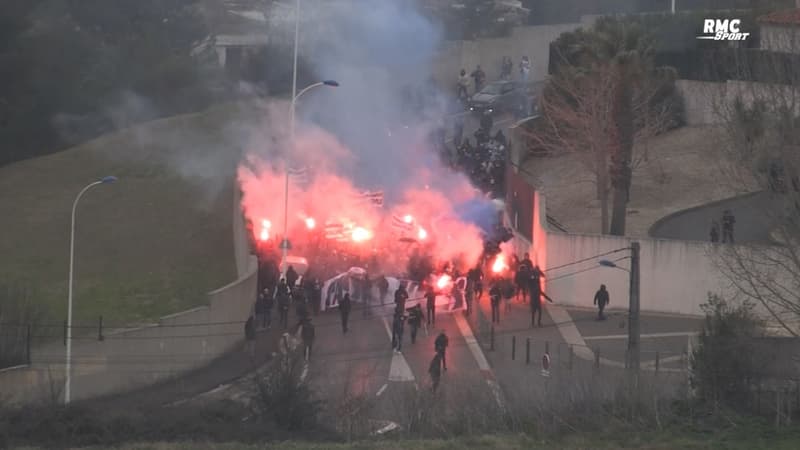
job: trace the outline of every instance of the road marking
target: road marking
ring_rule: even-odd
[[[386,383],[377,391],[376,396],[380,396],[385,392],[388,387],[388,383]]]
[[[463,316],[458,314],[454,316],[457,325],[466,342],[468,347],[476,362],[482,374],[494,396],[496,401],[500,408],[504,409],[504,403],[501,390],[497,382],[485,356],[472,332],[471,328],[467,323]]]
[[[594,360],[594,352],[588,348],[582,336],[567,310],[555,304],[549,304],[547,310],[552,320],[557,324],[557,328],[562,337],[567,345],[573,345],[574,349],[575,355],[583,359],[590,360]]]
[[[640,338],[644,339],[649,338],[683,337],[699,335],[699,332],[667,332],[663,333],[640,334]],[[621,334],[619,335],[611,335],[589,336],[583,336],[584,341],[597,340],[627,339],[630,336],[627,334]]]
[[[385,426],[374,432],[374,434],[381,435],[399,428],[399,426],[396,422],[389,421],[389,423]]]
[[[415,381],[415,377],[405,357],[402,353],[394,353],[391,360],[390,371],[388,379],[390,381]],[[388,322],[384,316],[383,320],[390,342],[392,335]]]

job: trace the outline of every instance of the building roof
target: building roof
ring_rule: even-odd
[[[764,24],[783,25],[794,25],[792,26],[800,25],[800,9],[791,9],[789,10],[785,10],[773,12],[759,17],[757,21]]]

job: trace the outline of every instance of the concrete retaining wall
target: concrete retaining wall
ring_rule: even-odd
[[[255,257],[246,253],[247,235],[244,229],[237,190],[234,199],[234,237],[239,278],[231,284],[209,293],[207,305],[161,318],[157,323],[148,326],[107,332],[103,341],[76,338],[73,344],[72,400],[76,400],[134,389],[201,367],[234,347],[244,339],[244,323],[252,312],[257,286],[257,262]],[[0,401],[18,403],[63,400],[65,346],[60,342],[32,349],[32,365],[0,370]]]
[[[688,80],[676,80],[676,86],[684,101],[686,120],[688,125],[706,125],[723,123],[729,115],[736,98],[741,98],[745,105],[751,105],[754,100],[762,100],[769,106],[791,106],[799,110],[800,91],[789,86],[774,85],[741,81],[712,82]]]

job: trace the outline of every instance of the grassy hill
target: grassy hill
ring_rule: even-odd
[[[60,323],[66,316],[71,202],[83,186],[106,175],[117,175],[119,182],[95,187],[86,193],[78,205],[75,262],[74,312],[76,321],[94,324],[100,314],[109,326],[160,316],[205,303],[205,293],[236,278],[232,238],[232,209],[235,167],[241,152],[241,133],[235,132],[242,121],[251,116],[243,106],[225,105],[201,113],[160,120],[104,136],[60,153],[0,167],[0,287],[11,286],[29,291],[29,301],[51,322]]]

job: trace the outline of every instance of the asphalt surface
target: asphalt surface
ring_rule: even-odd
[[[715,219],[721,224],[723,210],[730,209],[733,213],[736,220],[734,231],[734,241],[740,243],[771,243],[770,233],[773,228],[773,222],[770,218],[769,214],[777,205],[768,193],[761,192],[733,198],[686,210],[667,217],[656,223],[650,231],[652,237],[660,238],[699,241],[710,241],[711,220]]]

